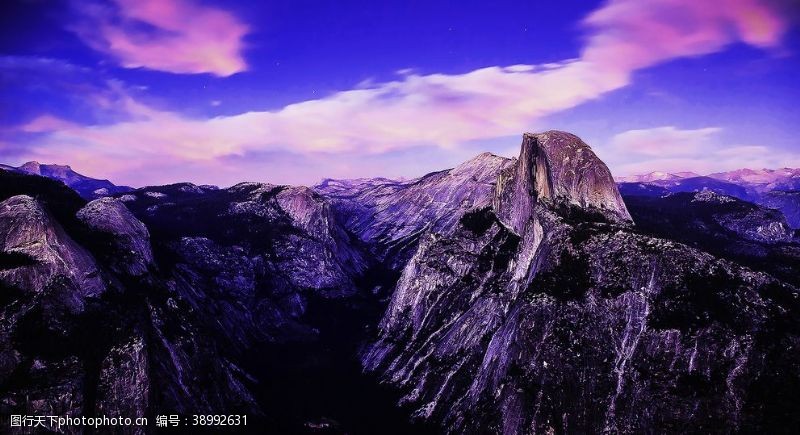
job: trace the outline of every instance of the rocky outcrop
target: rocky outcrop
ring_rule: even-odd
[[[0,204],[0,252],[5,256],[15,255],[28,259],[29,267],[17,267],[0,271],[0,277],[9,284],[32,293],[43,293],[54,280],[64,279],[68,285],[74,288],[76,298],[99,296],[106,288],[99,274],[99,269],[92,255],[79,245],[65,232],[63,228],[39,202],[30,196],[19,195],[7,199]]]
[[[497,181],[497,188],[493,206],[499,219],[519,234],[524,231],[524,227],[531,217],[534,206],[537,202],[542,201],[555,205],[575,206],[588,211],[597,211],[613,221],[623,222],[631,220],[609,170],[596,156],[588,146],[576,136],[563,132],[549,131],[544,133],[524,135],[519,158],[514,165],[502,171]]]
[[[97,389],[96,411],[97,415],[120,416],[128,416],[139,415],[143,410],[150,409],[150,400],[152,388],[147,348],[143,336],[133,336],[130,341],[112,347],[101,363]],[[140,433],[145,433],[144,428]]]
[[[513,164],[513,160],[488,153],[484,153],[452,169],[433,173],[417,179],[402,182],[384,179],[326,180],[314,188],[331,201],[335,212],[340,216],[345,228],[357,236],[379,258],[386,261],[392,269],[400,269],[415,251],[420,236],[428,230],[446,234],[456,228],[462,215],[471,209],[485,207],[491,204],[497,176],[501,170]]]
[[[797,290],[772,278],[677,243],[636,234],[628,224],[629,216],[606,169],[592,154],[580,159],[587,148],[574,136],[553,132],[543,135],[526,135],[519,161],[501,174],[493,206],[467,212],[451,235],[428,232],[402,274],[381,325],[376,342],[363,353],[363,366],[403,393],[402,402],[414,409],[417,418],[436,421],[449,433],[638,432],[705,428],[709,430],[750,430],[771,427],[773,421],[790,418],[792,406],[762,406],[766,389],[783,398],[796,396],[789,385],[781,386],[779,379],[798,379],[798,370],[782,349],[798,347]],[[772,355],[769,363],[756,355]]]
[[[290,187],[280,191],[275,197],[278,207],[291,219],[292,225],[303,231],[301,235],[289,235],[280,252],[280,261],[285,264],[285,270],[293,272],[287,273],[287,277],[296,287],[319,289],[332,296],[352,295],[355,287],[349,279],[362,273],[366,267],[367,262],[357,250],[352,249],[349,236],[337,221],[328,202],[307,187]],[[311,242],[319,246],[308,246]]]
[[[320,332],[303,320],[311,298],[336,299],[356,297],[360,278],[373,263],[366,257],[334,214],[329,203],[315,191],[305,187],[279,186],[260,183],[241,183],[226,189],[212,189],[180,183],[175,185],[145,188],[126,194],[125,205],[147,224],[163,256],[172,260],[159,266],[168,274],[167,284],[175,294],[174,300],[204,315],[209,329],[240,356],[248,349],[268,343],[313,340]]]
[[[77,213],[77,217],[91,230],[101,235],[108,235],[110,244],[107,254],[108,260],[116,271],[133,276],[140,276],[146,273],[153,264],[153,258],[150,243],[150,235],[144,224],[134,217],[120,200],[113,198],[101,198],[89,203]]]
[[[797,246],[796,232],[790,227],[780,211],[707,190],[695,193],[675,193],[662,196],[650,196],[626,193],[624,198],[636,224],[636,229],[644,234],[678,241],[721,257],[769,274],[795,285],[800,285],[796,272],[800,264],[800,250]]]
[[[713,208],[715,205],[723,210],[717,211],[711,211],[714,221],[726,229],[735,233],[745,239],[769,243],[788,242],[794,238],[794,233],[788,224],[784,215],[780,212],[744,202],[732,197],[717,194],[710,191],[704,191],[694,194],[692,203],[703,203],[704,206]]]

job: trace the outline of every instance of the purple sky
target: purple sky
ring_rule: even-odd
[[[689,170],[702,173],[748,167],[800,166],[800,114],[798,2],[794,1],[725,0],[639,0],[536,2],[399,2],[298,0],[271,2],[172,0],[53,1],[11,0],[3,3],[0,49],[0,162],[17,165],[29,160],[67,164],[83,174],[136,186],[183,181],[227,185],[246,180],[310,185],[324,177],[415,176],[453,166],[483,151],[516,156],[522,131],[564,129],[582,136],[618,175],[647,172]]]

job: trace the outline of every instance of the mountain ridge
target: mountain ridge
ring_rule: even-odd
[[[761,193],[768,190],[795,190],[800,188],[800,168],[754,169],[744,168],[733,170],[710,173],[706,175],[702,175],[692,172],[652,172],[645,174],[617,177],[616,181],[620,183],[644,183],[663,184],[688,179],[703,177],[736,184],[755,190]]]
[[[62,182],[77,192],[83,197],[87,199],[93,199],[133,190],[133,188],[128,186],[118,186],[106,179],[96,179],[75,172],[69,165],[55,164],[42,164],[37,161],[29,161],[17,167],[6,165],[0,166],[0,169],[33,175],[42,176],[60,181]]]

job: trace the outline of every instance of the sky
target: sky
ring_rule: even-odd
[[[484,151],[511,157],[518,153],[522,133],[557,129],[575,133],[591,146],[617,177],[654,171],[690,171],[705,173],[742,168],[800,167],[800,79],[800,0],[634,0],[537,2],[533,1],[351,1],[299,0],[254,2],[241,0],[3,0],[0,10],[0,162],[17,166],[27,161],[67,164],[82,174],[139,187],[184,181],[225,186],[244,181],[309,185],[326,178],[414,177],[456,165]]]

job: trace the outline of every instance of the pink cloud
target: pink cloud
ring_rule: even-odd
[[[59,118],[48,114],[39,116],[21,127],[21,131],[30,133],[34,133],[58,131],[63,131],[73,129],[81,129],[80,125]]]
[[[743,168],[772,168],[788,166],[800,166],[800,155],[772,150],[762,145],[730,144],[721,137],[722,128],[681,129],[671,125],[656,128],[631,130],[617,134],[604,146],[600,147],[606,162],[617,177],[647,173],[654,171],[667,172],[691,171],[701,174]]]
[[[714,2],[686,0],[657,0],[651,1],[613,0],[586,17],[583,23],[598,32],[589,38],[581,57],[589,62],[609,69],[629,72],[675,58],[708,54],[714,52],[731,43],[740,41],[755,46],[765,48],[777,46],[788,25],[775,9],[758,0],[727,0]]]
[[[198,5],[188,0],[113,0],[117,9],[113,11],[93,5],[80,7],[86,20],[72,28],[90,47],[114,57],[123,67],[134,68],[140,67],[176,73],[209,73],[219,76],[227,76],[246,70],[247,66],[242,54],[244,44],[242,39],[249,29],[233,15],[220,9]],[[151,26],[154,30],[142,30],[141,23]]]
[[[567,109],[628,85],[634,71],[679,57],[705,55],[738,41],[761,47],[777,47],[787,26],[777,13],[754,0],[729,0],[709,3],[692,0],[613,0],[593,13],[583,21],[590,33],[579,58],[541,65],[492,66],[460,74],[419,75],[406,70],[400,79],[336,93],[324,98],[291,104],[277,111],[251,112],[200,120],[150,108],[125,98],[136,111],[136,119],[110,125],[68,129],[55,129],[38,143],[53,154],[52,161],[74,161],[75,157],[96,162],[112,172],[155,160],[199,164],[228,156],[267,151],[286,151],[296,153],[383,153],[400,149],[432,145],[452,149],[465,142],[518,134],[522,131],[542,127],[537,124],[542,117]],[[180,1],[167,8],[154,1],[119,0],[127,18],[145,21],[183,36],[164,36],[165,40],[136,40],[129,34],[104,31],[112,39],[124,39],[133,47],[153,47],[151,67],[163,61],[175,70],[199,73],[210,65],[173,54],[191,40],[206,41],[206,33],[194,34],[198,19],[219,26],[220,30],[233,29],[231,40],[237,40],[247,30],[222,12],[206,9],[190,23],[184,17],[189,4]],[[220,75],[237,71],[237,67],[216,69]],[[139,49],[125,49],[119,53],[139,53]],[[145,62],[128,60],[129,66]]]
[[[706,150],[714,141],[717,134],[722,129],[712,127],[697,129],[679,129],[673,126],[667,126],[658,128],[629,130],[614,136],[609,144],[613,152],[645,156],[685,156],[689,155],[693,156]]]

